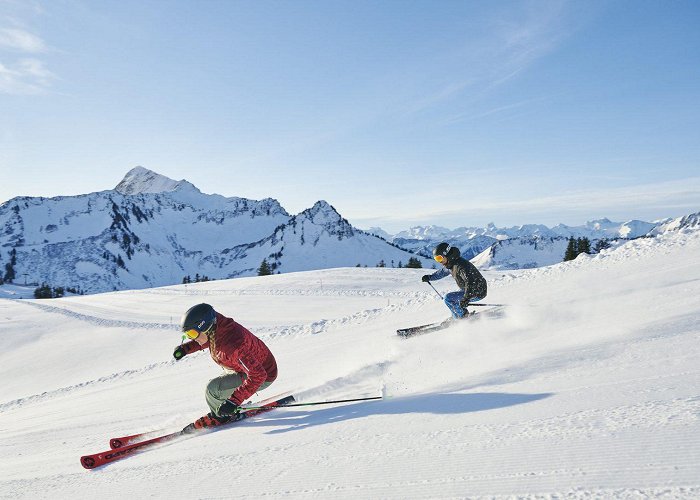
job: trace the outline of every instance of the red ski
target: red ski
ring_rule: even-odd
[[[170,441],[179,437],[189,435],[181,430],[172,433],[163,435],[132,444],[127,444],[119,440],[124,440],[128,443],[148,433],[138,434],[110,440],[110,445],[121,442],[121,446],[110,450],[90,455],[85,455],[80,458],[81,465],[87,469],[93,469],[126,457],[136,452],[152,446]],[[221,427],[224,427],[242,420],[271,410],[275,408],[296,401],[292,395],[269,403],[256,408],[239,414],[237,418]]]
[[[155,434],[160,431],[155,430],[133,435],[119,437],[110,439],[109,444],[111,449],[118,449],[133,444],[145,441],[147,436],[155,435]],[[271,403],[275,403],[279,406],[282,396],[286,395],[289,396],[289,393],[282,393],[254,404],[256,409],[262,406],[266,406]],[[286,402],[294,401],[293,397],[292,399]]]
[[[114,438],[110,439],[110,449],[116,449],[121,448],[125,446],[137,443],[143,440],[144,436],[146,436],[152,433],[158,431],[151,431],[153,432],[141,433],[129,436],[123,436],[118,438]]]

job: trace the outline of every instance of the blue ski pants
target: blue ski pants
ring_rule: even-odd
[[[462,291],[448,292],[444,297],[444,301],[446,305],[451,312],[454,318],[461,318],[465,316],[466,312],[460,305],[460,301],[464,298],[464,292]],[[471,302],[475,302],[483,299],[485,297],[472,297],[468,300]]]

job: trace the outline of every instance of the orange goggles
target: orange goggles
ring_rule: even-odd
[[[201,333],[197,330],[195,329],[192,329],[185,331],[184,334],[186,337],[193,340],[197,338],[200,334]]]
[[[447,258],[445,256],[441,255],[436,255],[434,258],[438,263],[443,264],[447,262]]]
[[[193,340],[199,337],[200,334],[204,334],[208,336],[210,333],[214,331],[214,323],[212,323],[209,327],[209,328],[205,330],[200,332],[199,330],[195,329],[190,329],[183,332],[186,337]]]

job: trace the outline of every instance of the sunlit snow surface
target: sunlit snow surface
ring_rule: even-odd
[[[0,498],[446,498],[461,497],[700,498],[700,231],[687,231],[633,241],[595,257],[528,271],[486,273],[491,288],[487,301],[509,304],[505,318],[465,322],[446,330],[403,341],[394,334],[397,328],[444,319],[448,312],[431,289],[419,281],[423,270],[379,268],[344,268],[49,300],[0,300],[3,340],[0,358]],[[280,409],[232,428],[171,443],[90,472],[79,465],[80,455],[107,450],[109,438],[149,430],[176,430],[206,412],[203,392],[207,381],[221,372],[204,351],[175,363],[170,354],[181,339],[176,326],[183,311],[202,300],[249,327],[267,343],[278,358],[280,377],[259,399],[290,391],[306,401],[386,395],[380,402]],[[436,283],[441,293],[455,288],[449,278]],[[14,296],[20,289],[1,287],[2,297]]]

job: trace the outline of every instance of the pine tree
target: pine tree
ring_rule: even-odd
[[[564,256],[564,261],[574,260],[578,254],[578,248],[576,240],[572,237],[569,238],[567,247]]]
[[[5,270],[4,281],[8,283],[12,283],[16,276],[15,277],[15,272],[14,268],[11,263],[7,263],[5,266]]]
[[[386,267],[386,264],[383,259],[377,264],[377,267]]]
[[[52,288],[44,282],[42,285],[34,290],[34,296],[36,299],[40,299],[53,298]]]
[[[10,257],[10,261],[5,266],[5,273],[3,279],[4,282],[11,283],[15,280],[16,276],[15,266],[17,262],[16,254],[17,254],[15,247],[9,253]]]
[[[266,259],[263,259],[263,260],[260,266],[257,271],[258,276],[264,276],[271,275],[271,270],[269,265]]]
[[[415,257],[411,257],[408,262],[406,266],[408,268],[422,268],[422,264],[419,259]]]
[[[34,291],[34,297],[37,299],[46,298],[45,293],[45,289],[46,289],[45,285],[41,285],[43,286],[37,287]]]
[[[599,253],[603,250],[609,248],[610,248],[610,244],[606,238],[604,238],[597,241],[594,247],[594,253]]]
[[[582,237],[584,238],[579,238],[577,241],[577,256],[582,253],[590,254],[591,253],[591,249],[590,240],[586,237]]]

